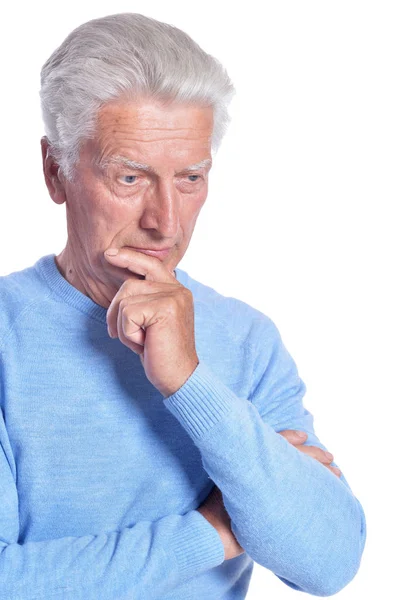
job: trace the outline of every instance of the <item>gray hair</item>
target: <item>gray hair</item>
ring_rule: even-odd
[[[227,129],[230,119],[227,108],[235,92],[234,87],[226,71],[219,61],[204,51],[183,31],[171,25],[135,13],[123,13],[92,20],[77,27],[52,54],[42,67],[40,95],[45,132],[50,144],[50,151],[67,179],[72,180],[74,167],[78,160],[81,142],[95,134],[98,111],[103,104],[121,98],[149,97],[160,100],[187,102],[213,107],[214,123],[212,138],[212,150],[217,150]]]

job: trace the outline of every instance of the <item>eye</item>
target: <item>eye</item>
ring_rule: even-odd
[[[190,181],[195,182],[201,177],[198,175],[189,175],[188,178]]]
[[[123,175],[121,178],[123,183],[132,184],[130,183],[135,183],[137,176],[135,175]]]

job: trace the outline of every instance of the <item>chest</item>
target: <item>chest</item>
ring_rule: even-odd
[[[188,435],[164,405],[162,396],[147,379],[138,357],[130,352],[118,351],[110,361],[105,354],[93,353],[82,358],[82,354],[71,352],[69,356],[55,356],[54,347],[50,358],[37,361],[34,357],[13,363],[18,366],[8,371],[6,407],[8,431],[17,467],[17,483],[20,506],[21,535],[25,540],[100,532],[130,526],[140,520],[156,520],[168,514],[182,514],[197,507],[213,485],[203,468],[200,454]]]

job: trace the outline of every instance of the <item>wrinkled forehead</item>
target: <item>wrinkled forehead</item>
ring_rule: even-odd
[[[183,162],[188,160],[188,165],[206,160],[211,156],[211,147],[213,127],[213,107],[184,103],[163,103],[152,100],[142,100],[134,102],[114,102],[103,105],[98,112],[95,135],[93,142],[96,162],[104,162],[115,156],[123,156],[129,159],[151,164],[151,159],[157,160],[176,159],[180,158]]]
[[[99,137],[110,135],[130,135],[140,141],[152,140],[155,136],[160,139],[167,138],[173,135],[178,139],[182,138],[193,139],[206,137],[211,138],[213,127],[213,107],[190,103],[168,103],[147,99],[134,102],[128,101],[113,102],[103,105],[98,112],[97,123],[97,133]]]

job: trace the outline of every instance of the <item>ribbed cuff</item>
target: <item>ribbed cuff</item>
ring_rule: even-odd
[[[215,375],[201,360],[193,373],[178,391],[163,400],[164,404],[179,421],[192,438],[200,438],[227,415],[234,410],[240,409],[246,400],[238,397],[223,383]]]
[[[184,515],[181,525],[171,541],[171,548],[176,558],[179,572],[183,579],[188,579],[200,573],[219,565],[224,562],[225,552],[221,538],[216,530],[199,511],[193,510]]]

